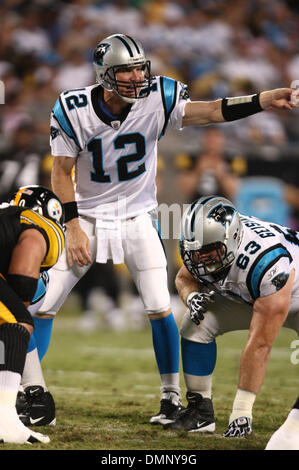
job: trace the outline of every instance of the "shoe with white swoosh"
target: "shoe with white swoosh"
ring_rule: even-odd
[[[164,429],[180,430],[184,430],[190,432],[215,432],[215,425],[214,412],[212,402],[212,400],[208,398],[203,398],[201,394],[188,392],[186,396],[188,401],[188,406],[184,410],[180,412],[176,420],[172,423],[164,425]]]
[[[25,426],[37,426],[54,425],[56,424],[55,409],[55,403],[53,397],[49,391],[45,391],[41,386],[38,385],[34,386],[29,386],[24,389],[24,392],[19,392],[17,398],[16,406],[19,417]]]

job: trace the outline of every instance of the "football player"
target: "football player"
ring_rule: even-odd
[[[97,83],[93,85],[64,91],[57,100],[52,111],[51,124],[51,148],[53,157],[52,180],[53,188],[64,204],[66,216],[67,236],[66,250],[50,279],[49,286],[40,314],[55,315],[64,302],[69,292],[94,262],[106,263],[109,258],[116,264],[125,262],[133,278],[141,297],[152,328],[153,343],[157,364],[161,378],[161,408],[158,414],[151,418],[151,424],[163,424],[172,420],[181,406],[179,379],[179,336],[177,326],[170,307],[170,297],[168,292],[166,258],[158,230],[156,189],[157,143],[169,128],[180,129],[185,126],[197,126],[240,119],[271,107],[292,109],[291,89],[285,88],[262,92],[251,96],[221,99],[209,102],[190,102],[186,85],[168,77],[151,75],[150,64],[139,41],[127,35],[116,34],[105,38],[96,47],[94,53],[94,66]],[[72,178],[73,167],[75,171],[75,187]]]
[[[229,421],[228,430],[224,433],[224,437],[242,437],[252,432],[252,409],[265,375],[273,343],[281,327],[288,327],[299,333],[299,307],[298,300],[299,280],[298,276],[299,244],[299,234],[293,230],[285,227],[240,214],[229,200],[222,197],[211,196],[201,198],[193,202],[184,213],[182,221],[182,237],[180,241],[180,249],[183,265],[176,276],[176,284],[178,291],[188,310],[183,319],[181,329],[182,362],[187,391],[188,407],[178,415],[176,420],[164,427],[192,431],[215,431],[215,422],[212,401],[212,376],[216,361],[216,337],[230,331],[249,329],[249,336],[241,358],[238,387]]]
[[[55,407],[55,403],[52,395],[47,388],[42,371],[41,362],[46,353],[49,346],[52,328],[53,318],[39,318],[36,315],[43,302],[49,281],[49,275],[47,271],[43,271],[38,281],[37,288],[28,310],[33,317],[34,327],[34,331],[30,338],[21,383],[21,388],[17,396],[16,406],[19,417],[26,426],[37,426],[56,425]]]
[[[0,294],[1,298],[0,319],[0,347],[1,351],[0,364],[0,441],[9,443],[20,444],[39,442],[49,443],[49,437],[32,431],[23,424],[19,418],[16,409],[16,399],[24,366],[25,358],[30,338],[33,331],[33,320],[27,308],[30,304],[35,293],[41,272],[50,268],[56,263],[64,248],[64,233],[62,225],[64,221],[64,214],[62,205],[53,192],[40,186],[27,186],[19,189],[14,198],[14,205],[5,205],[0,208],[0,244],[1,248],[0,271]]]

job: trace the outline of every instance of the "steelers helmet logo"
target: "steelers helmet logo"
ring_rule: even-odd
[[[63,211],[62,212],[62,207],[60,203],[57,199],[52,198],[48,201],[47,205],[47,209],[49,216],[55,220],[60,221]]]

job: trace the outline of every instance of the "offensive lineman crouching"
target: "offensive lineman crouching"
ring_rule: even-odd
[[[0,272],[0,343],[2,347],[3,355],[0,362],[0,442],[20,444],[37,442],[48,443],[49,437],[29,430],[19,419],[16,409],[16,399],[24,366],[28,343],[33,330],[33,320],[27,309],[35,293],[41,271],[48,269],[56,263],[64,247],[64,232],[61,225],[64,221],[63,208],[58,198],[48,189],[38,186],[28,186],[19,189],[13,203],[16,207],[7,204],[0,207],[0,245],[1,249]]]
[[[190,205],[184,214],[182,224],[181,254],[184,264],[178,273],[176,283],[179,294],[189,309],[183,320],[181,329],[183,369],[187,388],[188,408],[180,413],[176,421],[165,426],[172,429],[183,429],[189,431],[214,431],[215,423],[212,402],[212,376],[216,361],[216,337],[226,332],[249,329],[249,337],[241,358],[238,388],[229,421],[229,427],[223,437],[242,437],[252,432],[252,410],[255,399],[264,379],[273,343],[281,327],[288,327],[299,333],[298,275],[299,243],[298,233],[286,227],[259,220],[253,217],[240,215],[229,199],[214,196],[200,198]],[[292,429],[293,448],[299,449],[299,415],[293,412]]]

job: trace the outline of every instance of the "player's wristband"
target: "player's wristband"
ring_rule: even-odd
[[[64,203],[63,205],[65,216],[65,223],[79,216],[78,212],[77,203],[76,201],[70,201],[72,202]]]
[[[240,417],[248,417],[252,419],[252,410],[254,402],[256,398],[256,394],[246,390],[238,389],[234,400],[232,412],[230,416],[229,423]]]
[[[222,100],[222,112],[223,118],[227,121],[232,121],[244,118],[257,113],[263,111],[263,108],[261,107],[259,98],[260,94],[256,94],[252,95],[236,97],[227,97]]]

